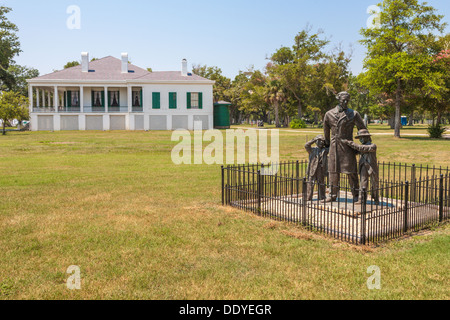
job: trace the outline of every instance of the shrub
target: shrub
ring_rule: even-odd
[[[430,125],[427,130],[429,130],[428,131],[430,138],[440,139],[445,131],[446,131],[446,128],[441,126],[441,124],[437,124],[433,125]]]
[[[299,119],[296,119],[292,120],[290,124],[290,128],[295,129],[307,128],[307,126],[305,122],[303,120]]]

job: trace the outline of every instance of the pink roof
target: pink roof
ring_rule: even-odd
[[[77,81],[81,80],[86,81],[100,81],[98,80],[109,81],[143,80],[156,81],[202,81],[209,80],[193,74],[189,76],[182,76],[181,71],[155,72],[151,72],[129,63],[129,73],[121,73],[121,60],[110,56],[93,61],[89,63],[89,72],[81,72],[81,65],[80,65],[55,72],[32,79],[33,81],[44,80],[66,80]]]

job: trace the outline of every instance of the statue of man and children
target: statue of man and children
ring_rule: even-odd
[[[358,112],[347,107],[350,100],[350,93],[342,92],[337,95],[339,105],[326,113],[323,124],[324,128],[324,135],[320,135],[305,144],[305,148],[309,154],[309,164],[307,170],[308,183],[307,200],[312,201],[314,186],[318,184],[318,199],[327,202],[337,201],[340,189],[339,184],[340,174],[347,174],[353,198],[353,203],[361,203],[363,195],[359,191],[369,187],[369,180],[371,181],[372,199],[375,204],[379,204],[378,185],[378,167],[376,154],[377,146],[372,143],[371,136],[361,116]],[[361,144],[356,144],[353,140],[353,132],[355,125],[359,131],[355,138],[360,140]],[[325,181],[327,176],[330,187],[329,196],[326,196]],[[356,158],[356,154],[360,155],[359,167]],[[317,147],[312,147],[315,143]],[[360,178],[358,181],[358,173]]]

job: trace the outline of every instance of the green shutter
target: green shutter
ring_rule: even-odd
[[[140,92],[140,106],[138,106],[143,108],[143,89],[141,89]]]
[[[102,104],[103,109],[105,106],[105,92],[103,91],[101,92]]]
[[[199,109],[202,109],[203,107],[203,93],[201,92],[198,93],[199,101]]]
[[[153,92],[152,97],[153,99],[152,104],[152,108],[155,109],[160,109],[160,93],[158,92]]]
[[[64,107],[67,107],[66,103],[67,101],[66,97],[67,99],[67,93],[68,92],[64,91],[64,102],[63,103]]]
[[[173,92],[169,93],[169,109],[177,109],[177,93]]]
[[[68,107],[72,107],[71,102],[72,102],[71,98],[72,94],[71,94],[72,92],[71,91],[67,91],[67,105]]]
[[[91,90],[91,106],[94,107],[94,92],[95,91]]]
[[[187,109],[191,109],[191,94],[189,91],[187,94]]]

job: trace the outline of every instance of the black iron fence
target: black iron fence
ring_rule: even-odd
[[[325,233],[341,240],[357,244],[373,244],[401,237],[411,232],[428,228],[448,220],[450,215],[450,177],[448,168],[389,163],[379,163],[379,183],[377,189],[369,185],[369,190],[357,190],[360,195],[358,203],[350,187],[346,175],[341,175],[337,201],[327,202],[320,198],[317,190],[321,187],[329,190],[328,180],[322,185],[314,184],[305,178],[308,161],[288,161],[269,166],[259,164],[251,165],[241,165],[222,167],[222,203],[245,210],[276,220],[289,222],[305,226],[309,230]],[[308,195],[308,188],[312,188],[314,195]]]

